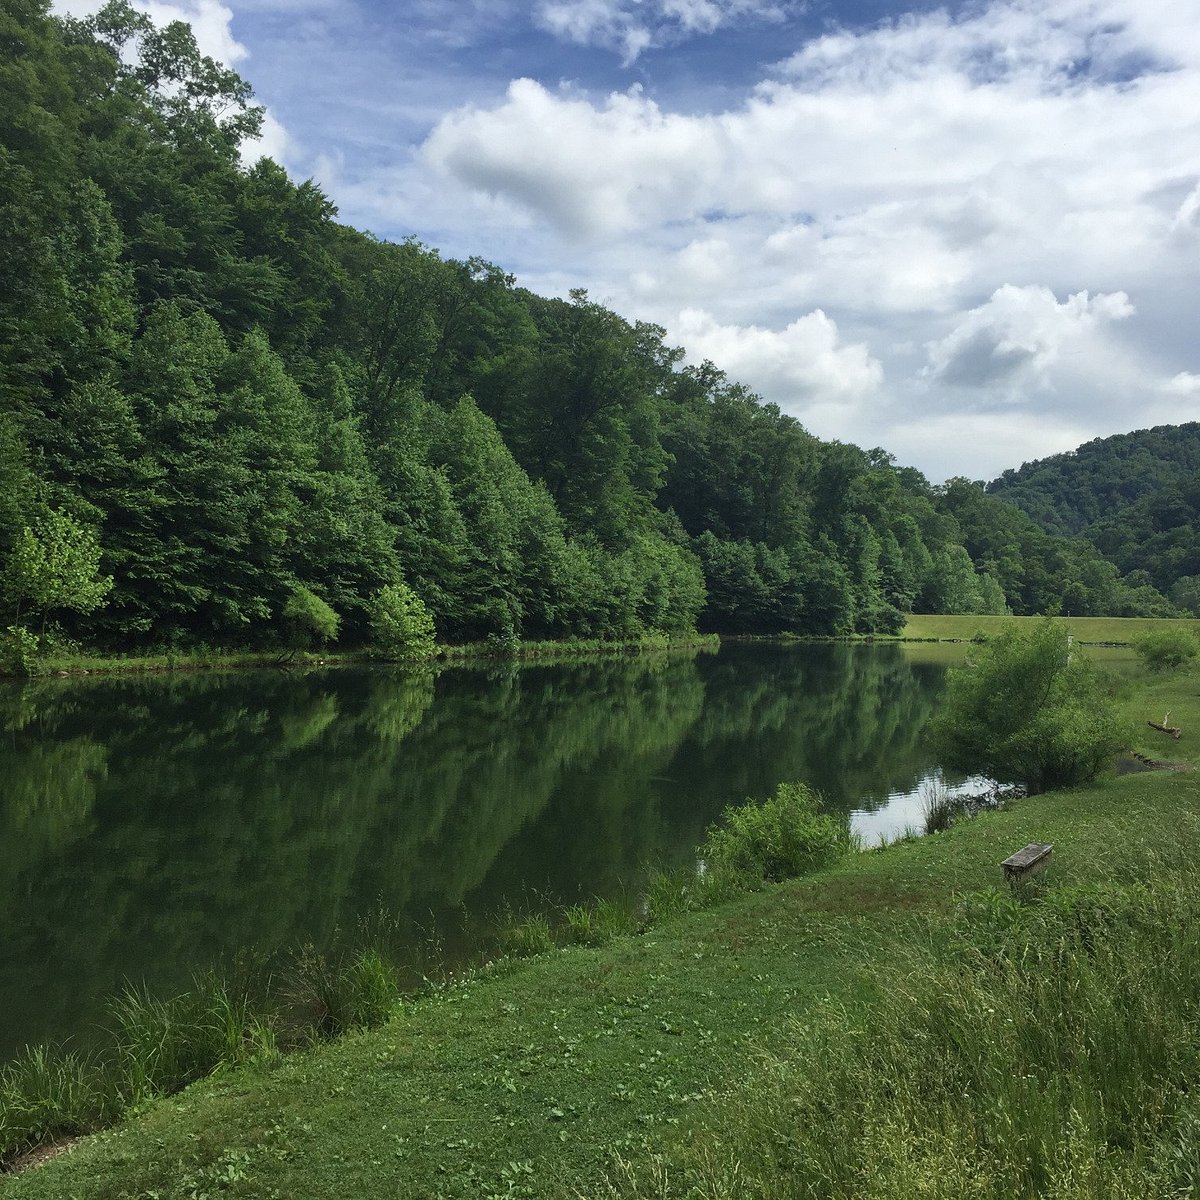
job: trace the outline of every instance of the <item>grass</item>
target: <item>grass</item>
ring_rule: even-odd
[[[249,1053],[241,1070],[219,1072],[175,1096],[144,1101],[133,1121],[82,1142],[69,1154],[0,1182],[2,1200],[215,1196],[396,1197],[761,1196],[1169,1196],[1200,1169],[1200,1046],[1194,1016],[1200,1008],[1200,889],[1189,866],[1200,851],[1200,777],[1190,772],[1148,772],[1014,802],[931,836],[840,858],[814,875],[732,895],[707,892],[695,875],[650,877],[647,905],[662,921],[631,937],[632,911],[602,904],[574,906],[546,925],[556,948],[521,963],[511,956],[404,1005],[383,1024],[289,1057]],[[77,1120],[27,1119],[51,1138],[81,1128],[98,1101],[79,1060],[47,1053],[20,1068]],[[1195,675],[1177,675],[1128,686],[1122,701],[1132,726],[1146,707],[1168,705],[1186,732],[1172,753],[1192,761],[1200,709]],[[999,861],[1030,840],[1056,845],[1035,904],[1021,904],[1000,889]],[[519,935],[546,945],[544,929]]]
[[[1176,629],[1200,635],[1200,619],[1093,617],[1063,617],[1076,640],[1085,644],[1127,645],[1148,634]],[[923,615],[910,614],[900,635],[904,640],[933,640],[970,641],[981,635],[989,636],[1008,626],[1035,623],[1041,617]]]

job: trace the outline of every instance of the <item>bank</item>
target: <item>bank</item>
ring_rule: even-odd
[[[500,963],[474,977],[412,1000],[390,1024],[293,1057],[215,1076],[174,1097],[154,1102],[121,1128],[85,1139],[41,1166],[0,1179],[0,1194],[9,1197],[381,1196],[551,1196],[632,1194],[653,1172],[652,1157],[682,1153],[706,1132],[719,1138],[747,1073],[760,1070],[764,1054],[787,1049],[796,1026],[837,1005],[865,1013],[909,977],[915,949],[958,935],[963,896],[999,887],[999,860],[1030,840],[1055,844],[1048,881],[1055,889],[1141,879],[1168,857],[1200,850],[1200,781],[1189,771],[1157,771],[1109,779],[1089,788],[1030,798],[937,835],[858,855],[815,877],[778,885],[710,911],[689,914],[601,949],[564,949],[524,963]]]

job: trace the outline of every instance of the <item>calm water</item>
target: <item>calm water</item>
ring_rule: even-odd
[[[378,905],[399,915],[415,940],[437,930],[451,955],[462,930],[503,905],[617,894],[635,883],[645,862],[684,863],[726,804],[769,794],[779,780],[805,780],[872,838],[920,822],[914,795],[935,766],[920,735],[943,684],[946,654],[933,647],[742,644],[694,657],[644,657],[568,666],[448,670],[435,677],[384,668],[59,681],[0,687],[0,1058],[24,1043],[88,1029],[100,1018],[102,1000],[131,978],[164,992],[183,983],[192,970],[252,945],[266,952],[329,942]]]

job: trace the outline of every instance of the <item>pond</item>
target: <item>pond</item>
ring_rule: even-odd
[[[473,927],[507,904],[520,908],[630,893],[647,864],[683,865],[726,805],[769,795],[780,780],[805,780],[872,842],[920,825],[920,788],[937,768],[922,736],[958,648],[889,645],[727,644],[719,652],[619,657],[578,664],[458,667],[435,674],[381,667],[76,679],[0,684],[0,1013],[0,1061],[30,1042],[84,1033],[102,1019],[104,1001],[131,979],[162,993],[184,986],[191,972],[251,947],[266,954],[329,944],[375,909],[391,913],[413,939],[451,960],[465,952]]]

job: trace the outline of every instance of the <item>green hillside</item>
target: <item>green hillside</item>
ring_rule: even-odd
[[[1200,615],[1200,422],[1174,426],[1162,426],[1092,441],[1069,453],[1057,455],[1010,470],[987,486],[988,493],[1017,505],[1051,535],[1083,535],[1133,583],[1150,583],[1184,611]]]

